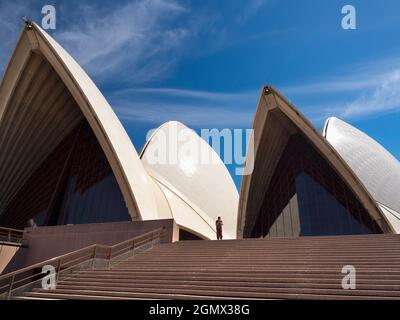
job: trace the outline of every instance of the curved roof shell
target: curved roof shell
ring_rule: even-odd
[[[30,174],[51,151],[80,118],[84,117],[88,122],[100,144],[108,160],[119,185],[132,218],[147,220],[159,218],[159,208],[152,181],[145,170],[129,137],[107,101],[90,78],[74,59],[52,38],[38,26],[34,22],[23,29],[0,86],[0,215],[12,197],[24,183]]]
[[[173,206],[172,213],[177,223],[188,230],[192,230],[209,238],[215,238],[215,221],[219,215],[224,222],[224,238],[235,238],[236,232],[238,197],[238,191],[226,167],[216,152],[195,132],[181,123],[174,121],[170,121],[159,127],[150,137],[145,145],[141,154],[141,158],[150,175],[160,184],[169,202]]]
[[[251,174],[243,177],[241,188],[238,216],[238,238],[246,237],[254,226],[257,214],[261,207],[265,193],[281,155],[291,135],[295,133],[300,133],[305,137],[327,162],[339,175],[358,199],[372,219],[377,222],[384,232],[395,232],[394,228],[380,207],[378,207],[372,196],[352,169],[340,155],[313,126],[287,99],[271,86],[265,86],[262,91],[253,122],[254,136],[254,168]]]
[[[361,131],[347,123],[335,117],[327,118],[324,128],[323,134],[326,139],[352,169],[390,220],[394,219],[393,224],[398,224],[400,213],[400,163],[395,157],[376,141]],[[400,228],[396,227],[398,233]]]

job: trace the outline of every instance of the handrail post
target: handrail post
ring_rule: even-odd
[[[58,260],[56,275],[56,284],[58,284],[60,270],[61,268],[61,258],[59,259]]]
[[[10,300],[12,289],[14,283],[15,277],[15,275],[13,275],[11,279],[11,281],[9,287],[7,296],[7,300]]]
[[[159,236],[159,243],[157,244],[161,244],[162,241],[161,240],[164,235],[166,227],[164,225],[161,230],[160,230],[158,234]]]
[[[112,251],[112,247],[110,247],[109,250],[108,259],[107,268],[110,269],[111,259]]]
[[[8,242],[11,242],[11,229],[9,229],[8,232]]]
[[[96,257],[97,245],[95,245],[94,248],[93,257],[91,267],[92,271],[94,269],[94,265]]]
[[[133,238],[132,243],[132,256],[134,256],[135,245],[135,241]]]

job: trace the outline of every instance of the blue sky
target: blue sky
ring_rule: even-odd
[[[400,1],[350,0],[346,1],[326,0],[254,0],[204,1],[156,0],[94,1],[71,0],[59,1],[16,1],[0,0],[0,74],[4,70],[23,24],[20,17],[27,15],[36,21],[41,22],[41,7],[46,4],[54,4],[57,10],[57,30],[48,32],[63,45],[84,68],[97,84],[120,118],[138,150],[143,145],[147,131],[168,120],[178,120],[195,129],[206,128],[250,128],[261,86],[265,83],[271,83],[285,95],[320,129],[327,116],[336,116],[350,123],[370,135],[400,159],[399,133],[400,115]],[[341,26],[341,8],[348,3],[356,7],[357,13],[357,30],[343,30]],[[241,177],[234,176],[235,183],[239,186]]]

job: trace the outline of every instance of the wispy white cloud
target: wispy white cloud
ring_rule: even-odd
[[[257,35],[238,35],[235,28],[243,22],[257,13],[260,8],[272,0],[250,0],[245,3],[233,1],[223,5],[227,10],[221,12],[220,7],[211,2],[199,4],[181,0],[126,0],[122,2],[99,4],[95,2],[83,1],[64,1],[57,4],[57,30],[48,32],[85,68],[98,84],[111,84],[115,86],[119,83],[134,85],[167,79],[183,57],[197,57],[215,52],[232,45],[237,45]],[[40,22],[43,2],[38,0],[14,1],[0,1],[0,38],[1,42],[0,55],[0,73],[5,67],[5,61],[10,55],[22,25],[21,16],[26,15]],[[262,36],[275,36],[276,30],[261,33]],[[238,17],[244,21],[238,22]]]
[[[240,12],[233,10],[237,16],[227,17],[205,6],[197,8],[195,12],[189,7],[190,3],[178,0],[129,0],[110,6],[99,6],[94,3],[80,4],[75,8],[65,1],[63,10],[69,12],[68,17],[60,15],[63,20],[53,35],[78,61],[98,83],[107,82],[119,87],[118,82],[123,81],[134,88],[111,92],[112,103],[123,118],[131,120],[161,122],[176,117],[189,124],[250,125],[259,91],[221,92],[202,91],[174,88],[136,87],[169,76],[181,58],[186,54],[195,55],[202,51],[207,52],[242,43],[247,37],[231,37],[233,24],[237,25],[254,15],[272,0],[252,0],[243,5]],[[344,118],[362,117],[400,110],[400,58],[389,58],[362,63],[338,70],[328,76],[305,78],[302,82],[277,87],[316,122],[327,116],[335,115]],[[40,6],[37,1],[0,1],[0,74],[4,69],[22,26],[21,17],[37,12],[36,18],[40,17]],[[285,30],[270,30],[262,36],[273,36]],[[202,41],[197,41],[207,33],[209,41],[205,49]],[[191,42],[190,50],[185,51]]]
[[[330,76],[324,76],[309,78],[302,82],[294,85],[287,85],[282,88],[287,94],[303,95],[325,93],[329,93],[352,92],[365,90],[377,87],[378,86],[392,75],[393,71],[400,67],[400,59],[397,57],[386,57],[379,60],[369,61],[348,66],[343,66]]]
[[[400,110],[400,69],[395,70],[372,91],[364,93],[356,99],[346,104],[342,111],[342,115],[347,118],[371,114],[381,112],[389,112],[395,110]]]
[[[261,8],[271,1],[272,0],[249,0],[247,1],[246,1],[245,5],[238,17],[238,22],[242,22],[248,19],[258,12]]]
[[[185,54],[198,55],[201,51],[208,52],[216,51],[232,44],[226,38],[232,25],[228,23],[233,17],[228,18],[219,11],[213,11],[206,6],[196,7],[195,11],[189,7],[190,3],[178,0],[131,0],[122,5],[116,5],[107,10],[94,4],[78,6],[79,14],[75,15],[71,12],[70,17],[80,17],[68,22],[65,27],[54,33],[56,38],[96,80],[109,79],[113,77],[115,81],[127,80],[130,84],[144,83],[168,77],[177,63]],[[248,18],[255,14],[257,10],[271,0],[251,0],[242,5],[242,11],[235,13],[238,17]],[[198,46],[196,42],[201,42],[207,37],[207,46],[202,45]],[[276,34],[272,30],[269,34]]]
[[[235,127],[239,128],[251,126],[251,121],[253,116],[254,110],[250,111],[249,109],[240,110],[227,108],[220,106],[213,107],[212,105],[207,107],[196,105],[190,105],[168,104],[160,103],[155,105],[151,104],[137,104],[124,107],[118,106],[116,112],[122,121],[139,121],[156,124],[160,124],[172,120],[177,120],[189,126],[203,128],[209,128],[213,127],[222,128],[228,128]]]
[[[222,49],[231,43],[225,39],[231,27],[226,16],[218,11],[212,11],[206,7],[196,7],[196,12],[189,7],[190,3],[178,0],[131,0],[122,5],[115,5],[107,10],[94,4],[78,6],[79,14],[75,15],[71,12],[70,17],[80,17],[67,22],[66,26],[54,33],[55,37],[97,81],[110,80],[128,82],[132,84],[144,83],[162,79],[168,77],[184,54],[197,55],[201,51],[210,52]],[[253,15],[270,0],[249,0],[236,15],[247,19]],[[195,44],[199,39],[206,37],[208,45],[199,47]]]
[[[347,73],[330,77],[322,77],[314,82],[308,82],[297,85],[278,87],[284,95],[288,95],[315,124],[320,125],[328,116],[337,116],[344,119],[377,116],[384,113],[400,110],[400,60],[394,59],[385,59],[371,63],[361,64],[347,69]],[[112,94],[114,104],[121,118],[130,121],[135,120],[160,123],[174,118],[190,125],[197,126],[250,126],[259,94],[259,90],[234,92],[214,92],[172,88],[133,88],[117,91]]]
[[[206,100],[226,101],[241,100],[254,97],[254,91],[245,91],[237,93],[227,93],[204,91],[198,90],[194,90],[175,88],[132,88],[130,89],[126,89],[118,90],[115,94],[121,95],[132,94],[136,93],[139,94],[149,94],[164,95],[173,97],[177,97],[194,98]]]
[[[231,10],[228,17],[217,10],[212,9],[213,5],[196,6],[196,13],[189,7],[190,3],[179,0],[129,0],[111,5],[100,5],[90,2],[66,2],[56,9],[70,14],[57,16],[57,29],[50,34],[59,41],[99,84],[112,84],[117,88],[121,82],[134,88],[114,91],[109,98],[118,113],[124,120],[131,121],[163,122],[174,118],[191,125],[208,126],[250,126],[259,91],[249,92],[245,91],[236,93],[200,91],[175,88],[135,88],[139,85],[168,77],[184,54],[196,55],[202,50],[207,53],[232,45],[232,41],[239,41],[237,37],[226,39],[227,35],[233,34],[229,31],[238,21],[234,18],[239,17],[243,22],[252,16],[270,0],[251,0],[242,5],[240,10]],[[26,14],[40,22],[40,3],[35,0],[0,4],[0,39],[10,39],[9,52],[1,51],[4,56],[9,57],[16,40],[22,24],[21,17]],[[207,47],[202,44],[206,37]],[[1,44],[4,50],[5,41]],[[185,51],[189,47],[192,40],[190,50]],[[33,11],[39,14],[32,15]]]
[[[283,93],[289,95],[293,101],[302,100],[302,110],[317,124],[329,116],[337,116],[346,119],[365,117],[378,116],[383,113],[393,112],[400,109],[400,59],[396,58],[387,58],[379,61],[368,62],[349,67],[341,74],[330,77],[322,77],[296,85],[286,86],[282,88]],[[315,101],[322,101],[316,106]],[[307,104],[309,100],[311,104]]]
[[[105,77],[107,78],[114,77],[116,81],[122,78],[128,79],[132,82],[145,82],[167,74],[179,55],[179,50],[184,44],[185,39],[189,36],[190,31],[184,27],[180,27],[176,24],[169,23],[190,11],[176,1],[156,0],[137,0],[128,2],[121,6],[114,6],[109,11],[105,11],[93,5],[80,7],[79,20],[68,24],[69,28],[63,28],[53,34],[90,74],[99,78]]]
[[[298,85],[283,87],[283,90],[288,94],[302,95],[317,94],[329,93],[352,92],[372,88],[378,84],[386,78],[388,74],[383,75],[375,75],[371,78],[363,77],[354,77],[349,76],[325,78],[324,80],[316,80],[316,82],[303,83]]]
[[[259,93],[259,92],[248,91],[233,93],[200,91],[170,88],[142,88],[117,91],[109,94],[109,98],[120,118],[124,121],[141,121],[155,124],[159,124],[171,120],[177,120],[194,127],[250,127]]]
[[[0,80],[2,79],[2,75],[10,58],[13,49],[15,45],[23,25],[22,17],[29,14],[32,9],[32,4],[19,1],[0,1]]]

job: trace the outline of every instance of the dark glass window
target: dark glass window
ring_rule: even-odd
[[[21,228],[36,225],[54,225],[125,221],[131,220],[118,184],[100,145],[86,120],[82,121],[55,149],[43,162],[27,181],[14,198],[0,219],[0,225]]]
[[[300,135],[294,135],[290,139],[274,172],[255,225],[252,231],[252,237],[283,237],[329,235],[382,233],[381,229],[371,218],[345,183],[339,176],[309,143]]]

